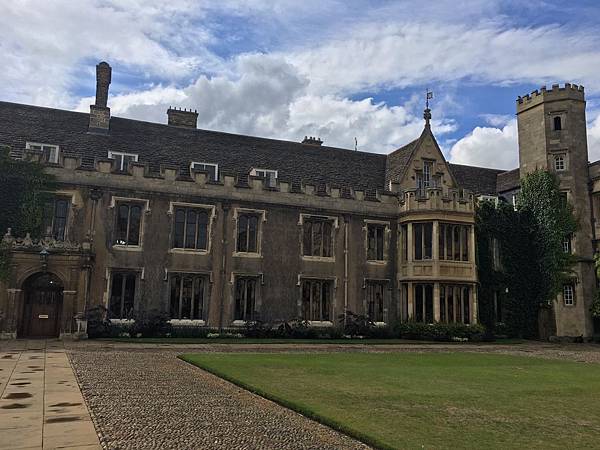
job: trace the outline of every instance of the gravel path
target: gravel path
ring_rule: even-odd
[[[176,351],[102,350],[82,347],[71,352],[71,360],[103,445],[106,449],[368,449],[365,445],[267,400],[252,394],[176,358]]]

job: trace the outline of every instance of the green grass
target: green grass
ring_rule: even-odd
[[[514,356],[455,352],[451,353],[354,353],[270,354],[260,353],[198,354],[182,355],[183,359],[250,390],[380,448],[545,448],[598,448],[600,441],[600,365]]]
[[[494,345],[503,344],[522,344],[524,341],[520,339],[503,339],[492,342],[446,342],[420,341],[401,339],[293,339],[251,338],[130,338],[101,338],[96,340],[102,341],[106,341],[149,344],[332,344],[373,345],[412,344],[452,344],[461,345],[470,344],[483,345],[490,344]]]

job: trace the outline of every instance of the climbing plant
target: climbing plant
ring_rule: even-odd
[[[42,236],[43,216],[43,210],[55,185],[53,177],[44,172],[43,166],[34,162],[12,159],[9,155],[9,147],[0,146],[0,212],[0,238],[11,227],[13,235],[23,235],[30,232],[33,237]],[[6,246],[0,245],[0,279],[7,279],[10,260],[10,251]]]
[[[524,337],[536,337],[538,332],[538,314],[540,307],[549,306],[560,290],[565,279],[568,275],[574,260],[573,256],[563,251],[564,239],[576,230],[576,223],[571,206],[564,199],[559,189],[559,181],[553,174],[543,171],[536,171],[525,176],[521,183],[522,189],[519,195],[516,209],[505,202],[500,202],[497,206],[490,202],[483,202],[479,205],[476,217],[476,225],[478,252],[480,319],[492,331],[497,319],[494,309],[494,297],[502,302],[504,321],[512,334]],[[492,245],[496,245],[500,260],[495,265],[492,256]]]

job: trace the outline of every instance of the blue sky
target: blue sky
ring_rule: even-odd
[[[109,102],[114,115],[165,123],[167,106],[195,107],[199,113],[199,127],[299,141],[305,135],[318,135],[329,145],[352,148],[356,136],[361,150],[386,153],[417,137],[423,127],[422,114],[425,88],[434,90],[433,129],[447,157],[454,162],[509,169],[517,165],[517,137],[514,113],[516,97],[548,84],[570,82],[586,85],[590,160],[600,159],[600,5],[595,1],[440,0],[436,1],[276,1],[108,0],[20,0],[0,3],[0,27],[6,31],[0,44],[5,69],[0,74],[0,100],[87,111],[95,90],[95,63],[104,59],[114,67]]]

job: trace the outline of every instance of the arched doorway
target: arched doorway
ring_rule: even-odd
[[[24,290],[25,300],[23,311],[21,333],[21,337],[58,337],[60,324],[63,299],[63,286],[61,280],[55,275],[51,273],[39,273],[32,276],[25,281],[23,289]]]

